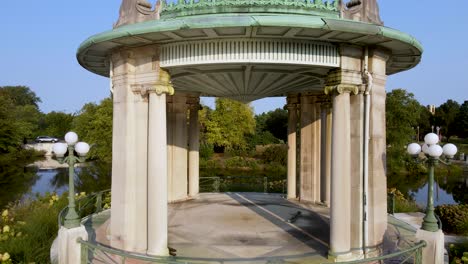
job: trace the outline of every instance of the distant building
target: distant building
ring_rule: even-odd
[[[434,105],[428,105],[427,107],[429,111],[432,115],[435,115],[436,111],[436,106]]]

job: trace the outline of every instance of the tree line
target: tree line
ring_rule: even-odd
[[[66,132],[72,130],[78,133],[80,139],[88,142],[93,146],[90,153],[90,157],[111,163],[112,147],[112,101],[110,97],[103,100],[99,103],[86,103],[80,111],[72,114],[58,111],[47,113],[42,113],[37,105],[42,101],[28,86],[5,86],[0,88],[0,153],[10,153],[19,151],[24,143],[40,135],[52,136],[62,138]],[[201,128],[201,144],[221,152],[226,151],[243,152],[251,150],[257,145],[285,143],[287,139],[287,131],[288,115],[286,110],[279,108],[269,112],[255,115],[253,109],[250,105],[223,98],[217,98],[214,110],[204,105],[199,112]],[[468,138],[468,100],[460,104],[453,100],[448,100],[436,108],[435,114],[431,113],[426,106],[421,105],[412,94],[403,89],[396,89],[387,93],[386,115],[388,155],[389,165],[392,166],[392,162],[401,163],[401,150],[410,142],[415,140],[419,129],[420,141],[425,134],[432,131],[434,127],[439,127],[445,141],[450,141],[453,137]]]

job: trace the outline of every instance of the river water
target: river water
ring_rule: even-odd
[[[43,195],[47,192],[61,194],[68,190],[68,169],[64,168],[41,170],[34,168],[28,167],[26,168],[17,168],[9,173],[0,173],[0,209],[10,202],[26,198],[33,198],[38,194]],[[468,172],[466,169],[464,174],[460,176],[450,176],[448,175],[435,178],[436,182],[434,186],[434,205],[468,203]],[[111,184],[111,166],[108,164],[98,164],[94,163],[82,168],[75,168],[76,175],[75,180],[76,191],[89,193],[101,190],[109,189]],[[394,179],[389,179],[388,186],[397,188],[406,195],[411,197],[424,208],[427,201],[427,177],[424,175],[418,177],[404,176]]]

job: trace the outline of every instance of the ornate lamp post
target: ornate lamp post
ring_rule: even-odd
[[[426,157],[421,161],[425,161],[429,167],[428,184],[428,194],[426,211],[426,215],[423,220],[422,229],[428,231],[433,232],[437,232],[439,229],[436,218],[434,212],[433,194],[434,176],[434,168],[438,163],[439,161],[444,162],[439,159],[442,154],[444,154],[447,161],[452,158],[457,152],[457,147],[454,145],[449,143],[444,145],[443,148],[437,144],[439,141],[439,136],[434,133],[428,133],[424,139],[425,143],[422,147],[416,143],[412,143],[408,145],[407,149],[408,153],[416,158],[418,158],[421,151],[422,150]]]
[[[78,142],[78,135],[74,132],[68,132],[65,136],[66,143],[55,143],[53,146],[53,151],[58,161],[62,164],[67,163],[69,167],[69,201],[68,210],[65,219],[64,226],[69,229],[81,226],[80,225],[80,219],[75,209],[75,202],[74,179],[74,165],[77,163],[84,162],[86,158],[85,157],[91,147],[87,143],[83,142]],[[78,156],[73,155],[75,150],[77,152]],[[65,158],[65,156],[68,150],[68,154]]]

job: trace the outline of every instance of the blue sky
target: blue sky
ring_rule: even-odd
[[[110,29],[117,18],[120,4],[120,0],[40,1],[2,1],[0,9],[0,86],[11,85],[27,85],[42,99],[40,107],[43,112],[57,111],[76,112],[87,102],[98,102],[109,95],[109,80],[86,71],[76,62],[75,53],[80,43],[91,35]],[[468,98],[468,17],[465,12],[468,8],[468,1],[457,0],[447,1],[385,0],[380,0],[381,15],[385,25],[411,34],[421,41],[425,50],[422,63],[414,69],[389,77],[387,89],[404,88],[413,93],[420,102],[425,105],[431,104],[440,105],[448,99],[453,99],[461,103]],[[272,110],[285,104],[284,98],[256,100],[253,104],[256,113]]]

